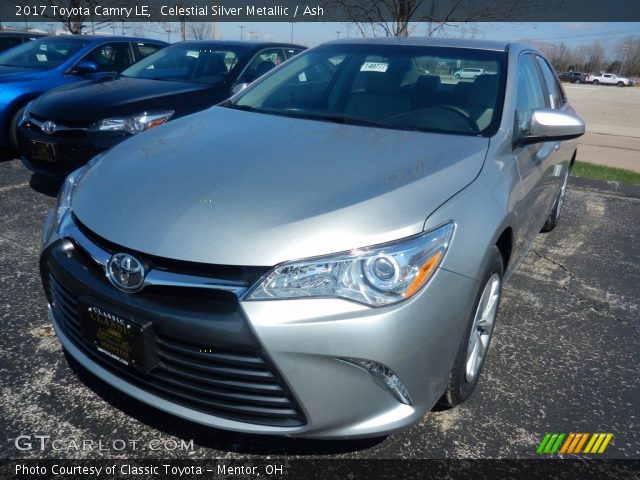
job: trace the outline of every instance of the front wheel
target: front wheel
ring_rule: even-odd
[[[9,122],[8,127],[8,136],[9,146],[12,152],[17,154],[19,152],[18,135],[17,131],[19,122],[22,117],[25,107],[21,107],[14,113]]]
[[[624,82],[620,81],[617,83],[618,88],[619,87],[624,87]]]
[[[474,300],[473,313],[468,322],[450,375],[449,383],[445,392],[439,401],[439,405],[444,408],[453,408],[466,400],[471,395],[479,380],[480,374],[484,365],[492,336],[501,296],[501,290],[504,271],[503,259],[497,247],[493,246],[491,252],[491,256],[483,274],[479,289]]]

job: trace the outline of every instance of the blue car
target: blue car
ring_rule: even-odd
[[[166,46],[166,42],[142,38],[120,37],[97,37],[96,36],[52,36],[28,42],[0,54],[0,147],[10,147],[17,150],[16,126],[26,105],[47,90],[60,86],[118,72],[150,54]]]

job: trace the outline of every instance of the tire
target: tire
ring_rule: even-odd
[[[18,123],[22,117],[25,106],[22,106],[14,113],[10,119],[8,126],[8,130],[7,135],[9,146],[12,152],[17,154],[19,152],[19,148],[17,132]]]
[[[461,78],[460,74],[455,74],[454,77],[455,79],[459,79]]]
[[[597,80],[593,80],[593,85],[597,85],[595,86],[599,85],[600,82]]]
[[[446,409],[452,408],[460,404],[470,397],[478,382],[486,357],[494,328],[501,296],[501,290],[504,271],[503,259],[497,247],[493,246],[480,283],[481,286],[476,294],[471,315],[469,319],[457,353],[446,390],[438,403],[439,407]],[[475,357],[476,352],[481,356]]]
[[[619,87],[624,87],[624,82],[620,81],[617,83],[618,88]]]
[[[564,201],[565,198],[569,175],[569,170],[566,171],[561,189],[556,198],[554,202],[553,207],[549,216],[545,222],[545,223],[540,231],[544,233],[552,231],[558,223]]]
[[[582,84],[582,80],[580,79],[578,79],[574,82],[577,84]]]

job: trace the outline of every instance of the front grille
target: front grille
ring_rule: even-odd
[[[260,354],[216,349],[214,354],[199,352],[200,347],[183,341],[159,331],[154,324],[155,344],[160,364],[147,374],[126,367],[96,351],[93,347],[83,340],[77,302],[72,292],[65,288],[50,271],[46,276],[45,286],[54,314],[64,331],[77,347],[93,360],[122,378],[161,397],[189,408],[220,417],[256,424],[287,427],[304,425],[304,418],[299,412],[289,390],[265,357]]]
[[[174,260],[156,256],[122,247],[99,236],[81,222],[79,218],[73,215],[73,222],[88,239],[94,244],[110,254],[126,252],[134,255],[146,265],[148,269],[154,269],[187,275],[193,275],[241,282],[247,286],[252,285],[268,272],[272,267],[225,265],[218,265],[180,260]]]

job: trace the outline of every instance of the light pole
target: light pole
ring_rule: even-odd
[[[245,26],[241,25],[239,26],[240,30],[240,40],[243,40],[244,38],[244,32]]]
[[[339,31],[336,31],[337,37],[335,38],[339,39],[340,38],[340,34],[343,32]]]
[[[170,41],[171,29],[166,29],[167,37],[167,42],[170,43],[171,43]]]
[[[294,27],[294,22],[291,22],[291,34],[290,43],[293,43]]]

